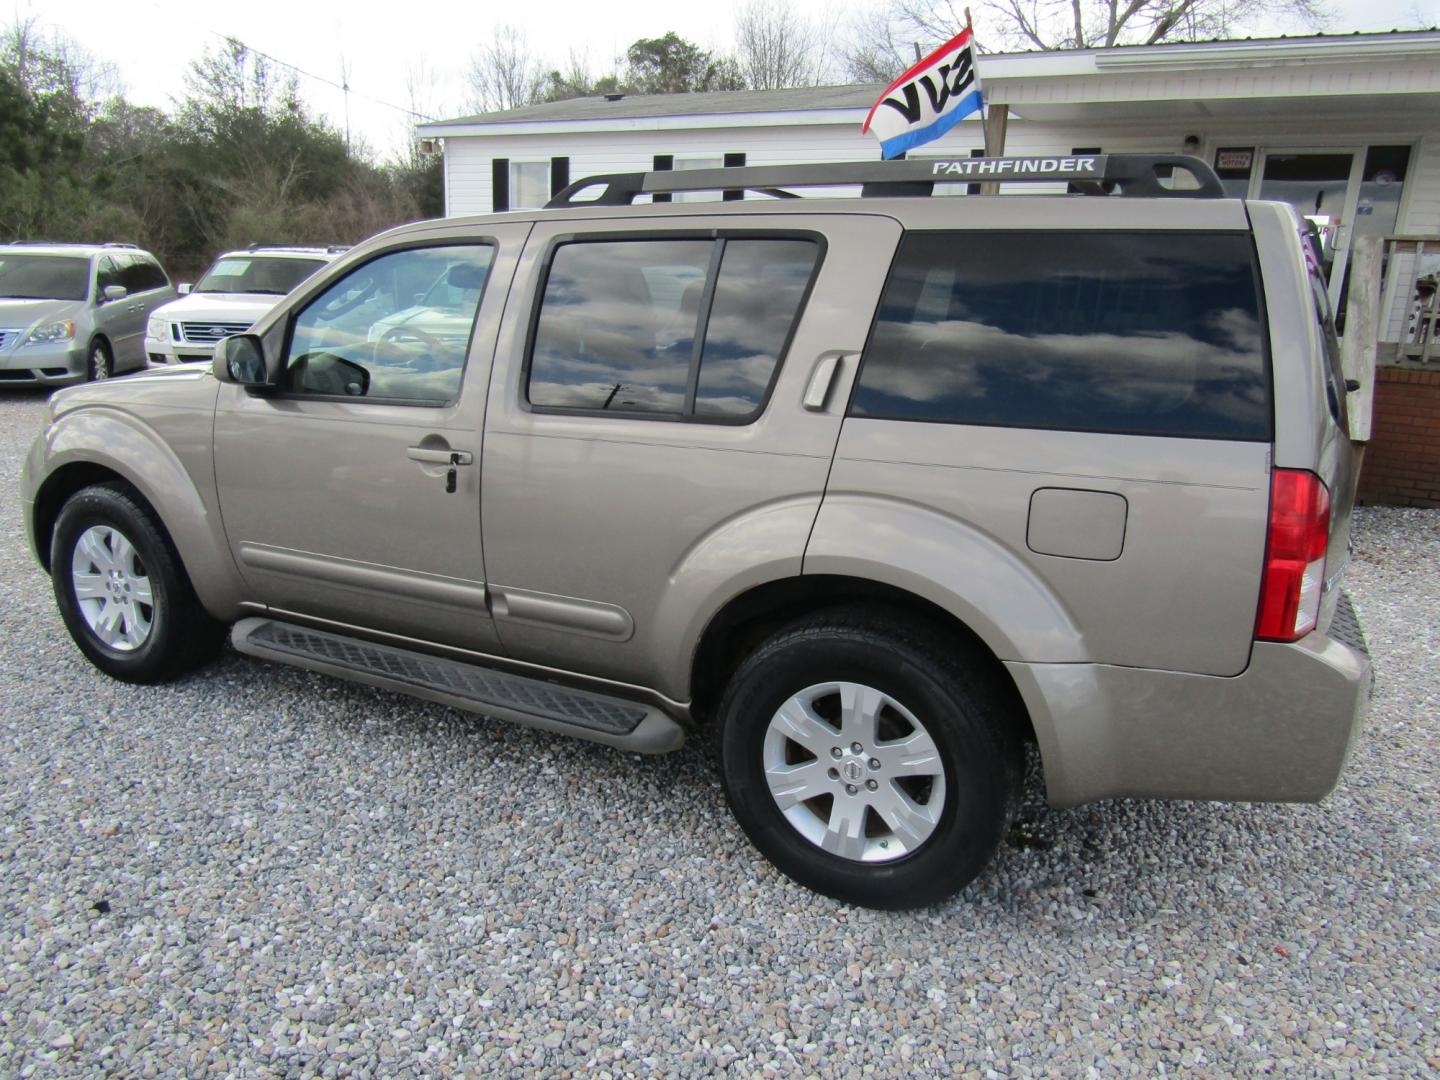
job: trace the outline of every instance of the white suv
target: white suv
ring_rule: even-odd
[[[246,332],[284,296],[305,279],[346,250],[343,246],[315,247],[256,246],[249,249],[222,253],[195,286],[179,285],[181,298],[154,311],[148,321],[145,339],[145,355],[150,366],[212,359],[215,343],[223,337]]]

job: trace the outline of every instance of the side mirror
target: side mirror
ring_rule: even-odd
[[[250,388],[269,387],[268,373],[261,340],[257,335],[245,334],[223,338],[216,344],[212,365],[212,373],[218,381],[238,384]]]
[[[105,302],[120,300],[125,298],[128,294],[128,290],[123,285],[109,285],[104,287],[103,292],[103,298]]]
[[[178,295],[183,296],[189,295],[193,289],[193,285],[190,283],[182,283],[177,286],[177,291]]]
[[[470,263],[457,263],[448,269],[445,276],[447,284],[452,287],[463,291],[483,288],[488,270],[488,266],[480,266]]]

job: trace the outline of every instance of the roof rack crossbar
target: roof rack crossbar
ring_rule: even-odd
[[[558,192],[545,208],[630,205],[641,194],[744,189],[774,196],[791,188],[861,185],[863,196],[929,195],[935,183],[1018,182],[1065,182],[1081,185],[1084,193],[1108,193],[1117,189],[1122,196],[1189,198],[1224,198],[1225,192],[1213,169],[1203,160],[1189,155],[1100,154],[1041,157],[959,158],[913,159],[887,162],[873,161],[604,174],[581,179]],[[1166,186],[1178,171],[1190,175],[1190,186]]]

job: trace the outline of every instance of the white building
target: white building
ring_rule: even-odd
[[[1178,44],[981,57],[980,74],[991,115],[992,154],[1051,154],[1077,151],[1195,153],[1214,164],[1226,187],[1240,196],[1289,199],[1323,228],[1333,301],[1342,294],[1351,242],[1359,235],[1433,237],[1429,251],[1440,255],[1440,31]],[[447,215],[537,207],[572,179],[605,172],[874,159],[879,145],[860,128],[881,87],[866,85],[815,89],[582,98],[424,125],[418,134],[443,146]],[[1418,261],[1414,244],[1401,244],[1388,260],[1391,289],[1381,340],[1401,341]],[[979,155],[985,151],[984,126],[977,115],[911,156]]]

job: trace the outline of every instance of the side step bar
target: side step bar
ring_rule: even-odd
[[[644,703],[561,686],[537,679],[269,619],[254,617],[241,620],[232,630],[232,644],[242,653],[425,699],[466,711],[496,717],[641,753],[653,754],[677,750],[684,742],[684,731],[672,717]]]

